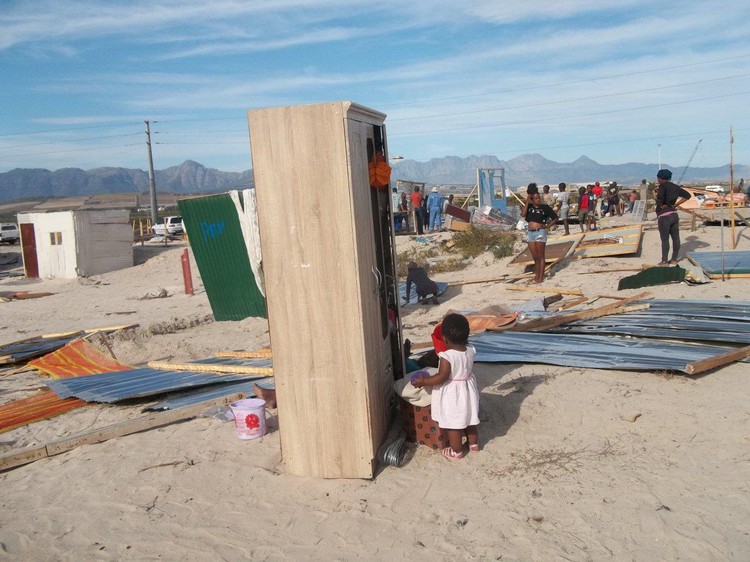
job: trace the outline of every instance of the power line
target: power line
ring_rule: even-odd
[[[0,137],[9,136],[34,135],[36,134],[55,133],[102,128],[111,128],[131,126],[130,122],[120,125],[106,124],[81,127],[51,129],[47,130],[30,131],[7,133],[0,133]],[[132,125],[136,125],[135,121]]]
[[[110,135],[77,139],[67,141],[63,139],[63,140],[50,141],[23,145],[9,145],[0,147],[1,150],[30,147],[68,142],[79,142],[104,139],[109,138],[118,138],[122,137],[139,135],[142,133],[125,133],[127,134],[114,135]]]
[[[90,151],[106,149],[139,146],[143,145],[135,143],[137,144],[131,144],[107,146],[99,146],[76,149],[62,150],[58,151],[40,152],[42,153],[37,152],[26,154],[4,155],[0,155],[0,160],[7,160],[13,158],[19,158],[28,156],[32,156],[76,152]]]
[[[651,73],[716,63],[723,62],[750,57],[750,54],[746,54],[725,58],[673,66],[656,68],[626,73],[607,75],[600,77],[595,77],[540,85],[536,84],[531,86],[498,90],[493,90],[481,93],[439,98],[427,98],[420,100],[406,100],[402,102],[395,102],[389,105],[397,105],[412,104],[439,101],[446,101],[471,98],[502,93],[509,93],[522,91],[557,87],[606,80],[613,78],[621,78]]]
[[[571,103],[594,100],[640,93],[647,93],[667,89],[708,83],[718,81],[750,76],[750,73],[730,77],[726,77],[699,81],[676,84],[645,89],[583,97],[564,100],[557,100],[547,101],[530,104],[482,109],[462,112],[448,113],[390,119],[388,122],[412,120],[420,120],[438,117],[451,117],[465,115],[526,108]]]
[[[389,137],[400,136],[406,136],[428,134],[440,132],[447,132],[499,127],[541,123],[545,122],[596,116],[624,112],[686,104],[695,102],[726,98],[750,93],[750,91],[737,92],[737,93],[706,97],[667,103],[618,109],[575,115],[550,117],[531,120],[526,120],[500,123],[496,123],[437,129],[413,132],[389,133]]]

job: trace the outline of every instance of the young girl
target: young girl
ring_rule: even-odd
[[[429,377],[421,376],[412,383],[415,387],[431,386],[435,387],[432,392],[432,417],[447,434],[450,446],[443,449],[442,454],[453,461],[463,457],[462,442],[466,434],[470,452],[480,451],[477,432],[479,405],[479,395],[476,380],[473,374],[473,362],[476,351],[474,347],[467,345],[470,330],[468,320],[460,314],[449,314],[442,321],[442,334],[447,350],[439,353],[439,365],[437,374]]]

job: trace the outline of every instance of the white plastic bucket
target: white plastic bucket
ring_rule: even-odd
[[[266,430],[265,415],[265,400],[255,398],[241,400],[234,402],[229,405],[234,416],[238,439],[248,440],[260,438],[264,435]]]

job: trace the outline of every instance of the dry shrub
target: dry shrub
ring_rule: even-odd
[[[472,226],[467,231],[457,232],[453,236],[453,240],[454,244],[453,249],[461,253],[464,258],[474,258],[485,252],[490,251],[496,259],[512,255],[517,236],[514,231],[507,232],[507,231],[496,232],[486,228],[479,228]]]

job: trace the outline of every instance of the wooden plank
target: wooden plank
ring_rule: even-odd
[[[567,303],[563,303],[559,308],[559,310],[566,310],[573,307],[584,303],[588,301],[588,297],[583,296],[581,297],[573,300]]]
[[[634,267],[630,268],[623,268],[603,269],[599,269],[588,271],[579,272],[579,273],[586,274],[610,273],[613,272],[626,272],[641,271],[645,268],[641,267]]]
[[[470,284],[487,283],[491,283],[504,282],[507,278],[509,274],[504,274],[500,277],[494,276],[485,278],[471,279],[467,280],[447,282],[448,286],[460,286]]]
[[[54,456],[74,449],[83,445],[100,443],[115,438],[151,429],[179,421],[185,420],[196,416],[209,407],[225,405],[245,397],[247,393],[241,392],[220,398],[202,402],[197,404],[164,412],[160,412],[143,416],[100,428],[83,432],[44,444],[5,454],[0,457],[0,470],[5,470],[27,464],[43,458]]]
[[[525,286],[513,285],[508,285],[505,287],[509,290],[534,292],[551,293],[558,293],[564,295],[582,296],[583,294],[581,290],[568,289],[564,289],[553,287]]]
[[[697,361],[686,365],[686,372],[692,375],[699,374],[724,365],[747,358],[750,354],[750,346],[747,346],[709,358]]]
[[[245,366],[217,364],[193,363],[171,363],[160,361],[152,361],[147,363],[147,366],[153,369],[164,370],[201,372],[239,374],[260,374],[269,376],[273,376],[273,369],[269,367]]]
[[[16,452],[7,453],[0,456],[0,471],[1,471],[31,463],[49,456],[45,445],[39,445],[26,448]]]
[[[564,315],[559,315],[549,318],[544,318],[521,324],[517,324],[509,330],[511,331],[541,331],[579,320],[585,320],[622,312],[622,308],[628,303],[646,298],[652,294],[649,292],[643,292],[626,299],[597,308]]]
[[[545,262],[555,262],[560,259],[573,254],[578,245],[583,240],[584,234],[567,236],[566,235],[565,240],[560,239],[548,241],[545,248]],[[528,247],[510,261],[509,264],[518,265],[524,265],[533,264],[533,259]]]

